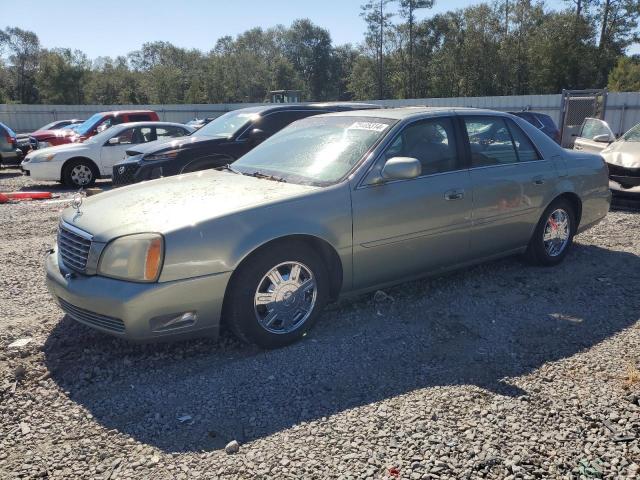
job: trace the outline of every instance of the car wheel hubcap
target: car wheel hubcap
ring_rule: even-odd
[[[80,186],[88,184],[92,179],[93,175],[91,170],[88,166],[84,165],[77,165],[72,168],[71,174],[71,178],[74,183],[75,184]]]
[[[279,264],[270,270],[260,281],[254,297],[254,311],[259,324],[270,333],[281,334],[289,333],[297,329],[308,320],[315,306],[317,295],[317,286],[312,271],[302,263],[290,261]]]
[[[571,228],[569,214],[563,209],[557,209],[552,212],[548,218],[544,229],[543,240],[546,253],[551,257],[555,257],[561,254],[567,246],[569,240]]]

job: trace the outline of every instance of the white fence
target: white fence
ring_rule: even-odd
[[[5,123],[18,132],[27,132],[32,131],[53,120],[76,118],[87,118],[94,113],[102,111],[133,109],[151,109],[159,113],[161,119],[166,121],[185,122],[196,117],[215,117],[231,110],[260,104],[235,103],[231,104],[150,105],[34,105],[0,104],[0,122]],[[505,111],[516,111],[525,109],[550,114],[558,124],[560,120],[561,94],[555,95],[537,95],[515,96],[436,98],[401,100],[373,100],[369,102],[391,107],[406,106],[433,106],[442,107],[451,106],[484,108]],[[640,91],[630,93],[609,93],[605,117],[616,134],[620,134],[640,122]]]

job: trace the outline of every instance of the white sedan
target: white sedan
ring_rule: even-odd
[[[75,188],[91,186],[97,178],[111,176],[113,165],[124,158],[126,150],[133,145],[155,141],[161,142],[184,136],[194,132],[194,128],[182,124],[163,122],[136,122],[117,125],[94,136],[81,143],[68,144],[35,150],[29,153],[23,161],[21,167],[26,174],[37,180],[58,181]]]

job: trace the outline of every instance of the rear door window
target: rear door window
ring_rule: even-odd
[[[149,114],[130,114],[132,115],[128,115],[128,120],[129,122],[150,121],[151,119]]]
[[[465,117],[464,121],[470,146],[472,163],[472,167],[496,166],[500,165],[518,163],[518,156],[511,135],[503,118],[491,117]]]
[[[540,156],[531,141],[521,129],[513,122],[509,120],[508,123],[509,128],[512,135],[518,158],[520,162],[540,160]]]

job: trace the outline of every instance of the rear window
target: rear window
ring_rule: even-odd
[[[550,116],[543,114],[536,114],[536,116],[545,127],[550,128],[555,130],[557,128],[554,121],[553,120]]]

